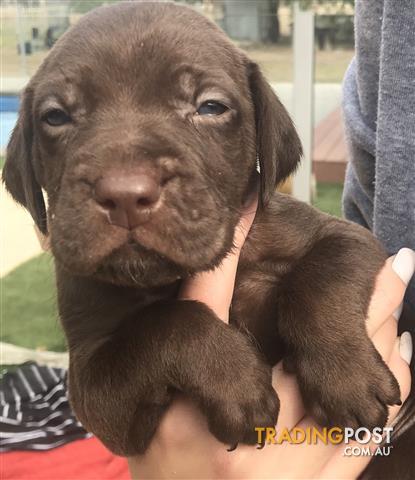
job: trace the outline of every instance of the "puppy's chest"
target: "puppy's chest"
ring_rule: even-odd
[[[256,344],[266,357],[269,363],[273,365],[283,357],[283,346],[278,335],[278,321],[279,313],[278,302],[280,285],[283,280],[283,268],[265,262],[263,265],[241,264],[238,269],[230,313],[230,323],[234,325],[255,339]]]

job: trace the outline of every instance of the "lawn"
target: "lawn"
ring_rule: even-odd
[[[49,254],[41,254],[20,266],[1,279],[1,341],[12,343],[28,348],[64,351],[65,347],[64,338],[59,325],[56,310],[56,295],[53,276],[53,261]]]
[[[1,318],[2,322],[1,335],[1,340],[26,347],[59,351],[65,351],[65,341],[57,318],[56,307],[56,295],[53,277],[53,262],[49,254],[41,254],[15,269],[1,280]],[[341,215],[340,202],[342,189],[342,185],[326,184],[319,184],[317,188],[317,198],[314,206],[326,212],[339,216]]]
[[[247,52],[251,59],[258,62],[269,82],[293,82],[293,50],[291,46],[287,45],[263,45],[253,45],[246,48]],[[345,72],[354,54],[353,48],[340,48],[333,50],[319,50],[315,48],[315,76],[314,78],[316,83],[338,83],[342,82]]]
[[[327,183],[323,184],[317,184],[317,194],[316,198],[313,205],[322,211],[338,217],[342,217],[341,204],[341,200],[343,188],[343,184]]]

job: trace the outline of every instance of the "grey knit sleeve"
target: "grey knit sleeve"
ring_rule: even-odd
[[[415,249],[415,0],[356,0],[356,54],[346,73],[343,86],[343,108],[349,156],[343,199],[344,216],[372,230],[390,254],[396,253],[400,248],[405,246]],[[406,296],[415,308],[415,283],[413,279]]]

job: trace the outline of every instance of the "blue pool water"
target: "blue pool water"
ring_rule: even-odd
[[[19,98],[16,96],[12,96],[0,95],[0,150],[5,149],[11,134],[13,128],[17,120],[17,114],[19,106]]]
[[[17,118],[17,112],[0,112],[0,149],[5,149],[9,139],[13,128],[16,122]]]

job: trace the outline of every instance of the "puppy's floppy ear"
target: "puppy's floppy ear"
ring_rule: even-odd
[[[302,151],[301,143],[292,121],[288,113],[275,94],[255,63],[250,62],[248,66],[249,83],[255,111],[257,153],[261,170],[260,193],[260,199],[261,205],[266,204],[278,185],[294,171],[300,162]]]
[[[45,234],[47,233],[46,210],[41,187],[36,178],[32,160],[33,132],[32,109],[32,102],[33,94],[28,88],[24,94],[20,109],[17,123],[12,133],[11,138],[8,144],[6,154],[6,160],[2,175],[6,188],[17,202],[24,206],[30,213],[40,231]]]

